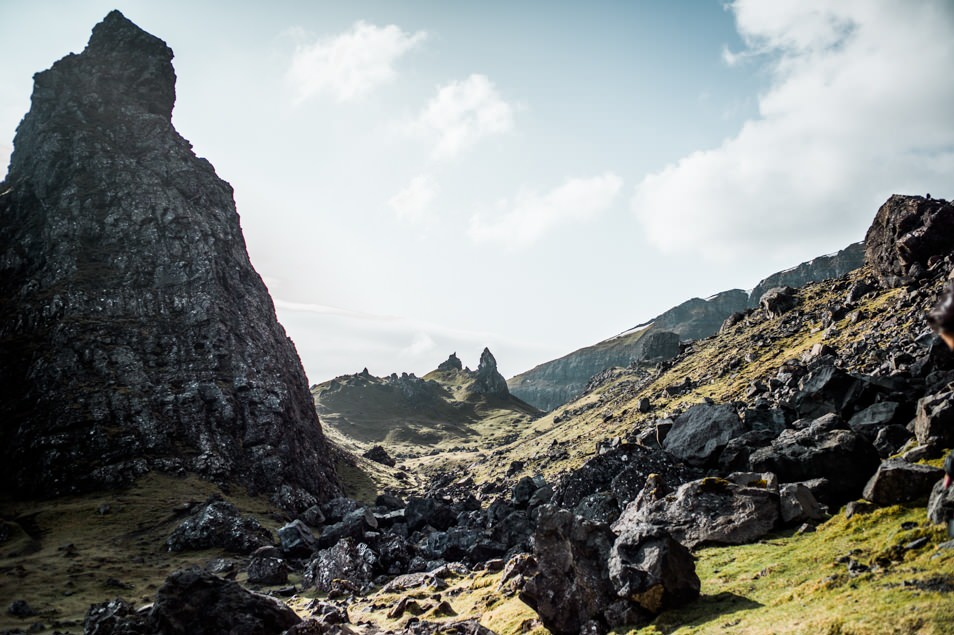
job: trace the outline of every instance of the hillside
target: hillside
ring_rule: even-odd
[[[542,413],[510,394],[491,353],[485,349],[479,368],[473,371],[464,367],[454,353],[435,370],[421,378],[405,373],[376,378],[365,372],[339,377],[311,388],[317,409],[329,436],[354,453],[361,454],[375,445],[383,445],[394,458],[407,458],[451,450],[455,451],[507,444]]]
[[[578,396],[591,377],[604,370],[617,366],[627,366],[635,361],[655,356],[645,354],[643,337],[654,333],[675,332],[685,341],[708,337],[717,332],[724,320],[734,313],[757,307],[762,294],[774,287],[785,286],[800,287],[811,282],[836,278],[861,266],[864,260],[864,246],[860,241],[834,254],[818,257],[794,267],[771,275],[761,281],[748,293],[737,289],[718,293],[707,299],[693,298],[668,310],[646,323],[592,346],[583,348],[557,359],[539,365],[507,380],[512,393],[543,410],[550,411]]]

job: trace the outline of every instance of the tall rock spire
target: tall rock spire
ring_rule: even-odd
[[[95,27],[85,51],[64,58],[36,76],[31,109],[18,127],[9,173],[0,187],[0,481],[21,494],[52,495],[126,483],[148,470],[192,471],[212,480],[242,484],[255,493],[267,493],[286,508],[301,508],[339,493],[330,448],[322,433],[296,350],[277,321],[268,289],[250,264],[230,188],[171,126],[176,83],[170,47],[114,11]]]

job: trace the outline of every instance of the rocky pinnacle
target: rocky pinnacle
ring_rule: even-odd
[[[249,260],[229,184],[218,177],[209,161],[197,157],[171,124],[176,87],[170,47],[114,11],[95,27],[85,51],[67,56],[36,76],[31,108],[18,128],[9,170],[0,195],[0,484],[20,495],[53,495],[127,483],[149,470],[192,472],[218,482],[240,484],[289,508],[301,508],[339,493],[329,444],[323,436],[296,350],[277,321],[268,291]]]

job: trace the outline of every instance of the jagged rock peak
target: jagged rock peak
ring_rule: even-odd
[[[479,364],[476,374],[476,378],[470,390],[475,393],[502,396],[509,395],[509,391],[505,378],[498,372],[496,361],[489,348],[485,348],[481,355]]]
[[[95,27],[85,51],[64,58],[36,76],[31,108],[17,129],[10,171],[0,194],[0,482],[19,495],[52,495],[125,484],[148,470],[191,471],[213,481],[239,483],[287,508],[303,508],[339,493],[331,452],[323,436],[297,352],[278,322],[267,290],[249,260],[229,184],[218,178],[209,162],[198,158],[171,124],[175,79],[170,48],[114,11]]]
[[[452,370],[461,371],[463,367],[461,360],[457,356],[455,351],[448,358],[448,359],[440,364],[437,369],[439,371],[448,371]]]

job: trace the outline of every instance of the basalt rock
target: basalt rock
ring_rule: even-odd
[[[296,350],[277,321],[269,293],[249,261],[230,186],[218,177],[209,161],[197,157],[171,124],[176,82],[169,47],[113,10],[94,30],[85,51],[67,56],[36,76],[31,109],[18,127],[8,175],[0,187],[0,480],[7,491],[26,496],[59,494],[125,484],[148,470],[191,471],[218,482],[235,481],[287,508],[301,510],[336,493],[339,487],[328,445],[322,433]]]
[[[882,282],[887,286],[896,287],[923,277],[932,265],[932,259],[950,254],[954,249],[954,204],[944,200],[918,196],[892,195],[880,208],[865,238],[865,263],[871,265]]]
[[[475,379],[469,390],[478,394],[504,396],[510,395],[506,380],[498,371],[495,359],[487,347],[482,352]]]
[[[676,418],[672,428],[666,437],[662,446],[672,455],[693,465],[701,466],[713,461],[727,444],[734,438],[746,432],[745,427],[732,404],[697,404]]]
[[[462,361],[457,357],[456,352],[450,355],[447,360],[438,365],[437,370],[440,371],[453,371],[451,370],[461,371],[463,368]]]

